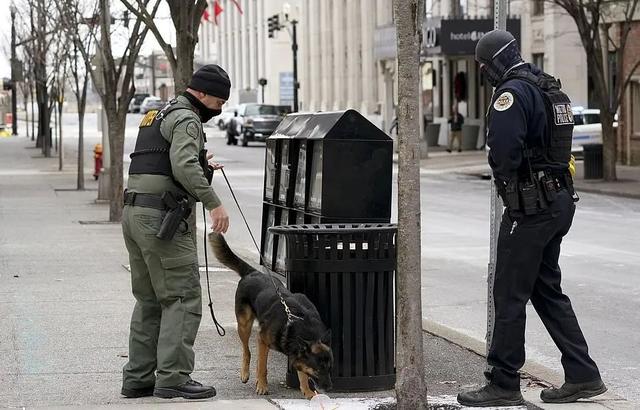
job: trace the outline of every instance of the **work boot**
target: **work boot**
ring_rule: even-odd
[[[128,388],[122,387],[121,391],[121,395],[125,396],[127,398],[138,398],[142,397],[153,396],[154,390],[154,385],[149,387],[141,388]]]
[[[473,391],[471,391],[457,394],[457,402],[464,406],[475,407],[515,406],[525,403],[520,391],[513,391],[504,389],[494,384],[488,384],[481,388]]]
[[[154,397],[169,398],[181,397],[187,399],[200,399],[212,397],[216,395],[216,391],[214,387],[210,386],[204,386],[200,383],[194,380],[190,380],[182,384],[176,386],[166,387],[156,387],[153,393]]]
[[[582,398],[590,398],[601,394],[607,391],[607,388],[600,378],[594,381],[583,383],[565,383],[559,388],[552,388],[541,390],[540,397],[543,402],[550,403],[570,403]]]

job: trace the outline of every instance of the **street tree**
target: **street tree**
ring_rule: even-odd
[[[427,409],[427,403],[423,349],[421,295],[421,224],[419,160],[420,156],[419,127],[421,123],[418,110],[419,96],[419,59],[424,0],[393,0],[393,10],[397,36],[398,86],[398,205],[397,270],[397,346],[396,369],[397,374],[396,389],[398,409],[405,410]]]
[[[121,220],[122,214],[123,192],[123,161],[126,118],[129,104],[135,92],[133,81],[134,67],[141,47],[149,30],[140,19],[134,20],[132,27],[128,28],[124,49],[118,57],[114,57],[114,46],[112,41],[110,0],[97,0],[97,14],[90,19],[97,23],[100,39],[93,39],[96,46],[95,55],[85,43],[77,42],[78,49],[82,55],[105,111],[107,119],[108,139],[110,155],[109,162],[109,199],[110,203],[109,216],[109,221],[116,222]],[[144,0],[139,4],[143,9],[152,4],[150,15],[154,18],[161,0]],[[74,0],[56,0],[64,6],[72,6]]]
[[[165,0],[169,7],[171,16],[176,32],[176,42],[175,49],[165,39],[155,23],[152,15],[144,6],[144,0],[121,0],[126,7],[130,11],[150,29],[168,59],[173,75],[176,94],[186,90],[193,73],[193,64],[195,47],[198,41],[198,31],[203,13],[207,6],[207,0]]]
[[[77,176],[77,190],[85,190],[84,169],[84,119],[86,110],[87,94],[89,83],[91,66],[86,66],[87,62],[82,56],[79,49],[83,47],[93,53],[95,42],[97,24],[92,24],[93,20],[86,21],[83,17],[87,14],[86,3],[78,0],[71,0],[63,2],[58,2],[58,8],[61,18],[63,27],[72,45],[72,50],[69,55],[70,85],[76,100],[79,126],[78,141]],[[87,15],[97,16],[97,10],[93,9]]]
[[[638,0],[547,0],[565,10],[574,19],[583,46],[585,50],[590,74],[593,82],[593,90],[600,113],[603,141],[603,165],[604,179],[608,181],[616,180],[617,142],[615,130],[613,126],[614,118],[633,75],[640,65],[640,56],[629,57],[633,54],[628,52],[632,21],[638,19]],[[615,67],[615,72],[609,74],[609,54],[614,54],[619,62]],[[621,64],[623,57],[636,59],[628,67],[631,67],[625,75],[625,65]],[[611,85],[613,77],[618,79]]]
[[[25,4],[28,10],[21,14],[30,16],[30,30],[27,34],[23,33],[24,40],[19,45],[29,47],[33,69],[33,78],[38,110],[38,130],[36,146],[42,148],[43,155],[47,157],[51,156],[51,140],[50,124],[52,107],[50,95],[53,90],[57,73],[63,53],[64,46],[60,40],[57,21],[52,4],[43,0],[27,0]]]

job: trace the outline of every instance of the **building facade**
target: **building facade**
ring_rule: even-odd
[[[232,87],[229,103],[233,105],[244,102],[263,102],[273,104],[291,104],[293,92],[292,72],[293,62],[290,34],[287,29],[283,12],[288,4],[290,19],[296,18],[300,11],[297,0],[267,0],[218,0],[223,11],[218,16],[216,25],[213,14],[213,1],[209,1],[210,21],[205,21],[201,24],[196,63],[200,64],[217,63],[227,71],[231,79]],[[280,14],[280,23],[285,23],[283,29],[275,33],[274,38],[269,38],[267,20],[271,15]],[[262,88],[258,82],[260,78],[267,79],[267,84]]]

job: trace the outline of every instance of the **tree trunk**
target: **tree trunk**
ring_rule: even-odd
[[[194,41],[189,37],[191,37],[185,30],[176,34],[177,39],[176,54],[176,58],[177,62],[176,71],[174,74],[175,92],[176,95],[186,90],[187,87],[191,79],[193,72],[193,65],[195,45]]]
[[[601,107],[600,116],[602,128],[603,146],[603,177],[605,181],[616,181],[617,179],[616,169],[617,147],[617,140],[615,131],[613,125],[613,116],[608,109],[602,109]]]
[[[78,115],[79,126],[78,143],[77,175],[77,190],[85,190],[84,173],[84,107],[79,106]]]
[[[427,408],[426,387],[424,377],[424,367],[421,302],[421,247],[420,236],[421,230],[419,161],[420,157],[419,131],[420,121],[418,112],[419,66],[419,54],[422,12],[422,0],[394,0],[393,4],[397,35],[398,75],[398,143],[399,151],[398,186],[397,291],[397,346],[396,369],[397,373],[396,390],[398,409],[414,410]]]
[[[27,140],[30,136],[29,123],[28,102],[28,92],[26,88],[28,86],[24,85],[25,88],[23,94],[23,101],[25,113],[25,122],[26,134]]]
[[[63,107],[62,102],[58,101],[57,106],[58,104],[58,135],[59,157],[59,171],[63,171],[64,159],[63,133],[62,121]]]
[[[124,115],[120,112],[116,111],[111,113],[107,112],[109,127],[110,171],[110,190],[111,188],[110,202],[109,221],[114,222],[118,222],[122,220],[123,198],[123,159],[126,116],[126,110]]]
[[[29,89],[30,87],[30,95],[32,119],[31,126],[31,141],[34,141],[35,137],[35,124],[36,116],[35,112],[34,95],[34,90],[33,83],[31,83]]]

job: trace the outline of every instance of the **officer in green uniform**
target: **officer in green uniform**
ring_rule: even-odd
[[[195,203],[201,201],[209,212],[215,232],[227,232],[229,218],[217,195],[210,185],[213,170],[222,166],[207,164],[210,157],[204,148],[206,139],[201,125],[220,113],[222,106],[229,97],[230,81],[226,72],[217,65],[207,65],[195,72],[187,90],[159,111],[152,111],[143,118],[130,165],[128,184],[125,194],[122,227],[131,267],[132,291],[136,301],[131,320],[129,344],[129,360],[123,370],[122,394],[126,397],[156,396],[166,398],[179,397],[194,399],[213,397],[216,393],[215,387],[203,385],[191,379],[190,375],[195,367],[193,346],[201,319],[202,301],[196,246]]]

